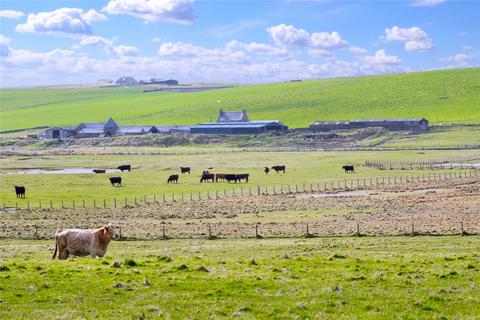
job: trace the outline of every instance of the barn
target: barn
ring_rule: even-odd
[[[266,120],[262,121],[234,122],[212,122],[202,123],[196,126],[192,126],[190,129],[190,134],[259,134],[266,133],[274,131],[284,131],[288,129],[288,127],[284,125],[279,121],[275,120],[271,121]]]
[[[64,139],[75,135],[76,133],[76,127],[70,126],[68,127],[55,127],[49,128],[43,132],[43,137],[50,139]]]
[[[138,84],[138,83],[133,77],[127,76],[122,76],[116,81],[116,85],[119,86],[134,86]]]
[[[414,118],[410,119],[356,119],[349,121],[316,121],[309,126],[309,129],[313,131],[326,131],[348,129],[356,129],[374,127],[381,127],[390,130],[399,130],[422,131],[428,130],[428,120],[424,118]]]
[[[220,110],[218,115],[217,122],[221,122],[225,123],[232,122],[248,122],[250,121],[246,110],[238,111],[226,111]]]

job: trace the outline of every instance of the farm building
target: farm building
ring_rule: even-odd
[[[76,127],[51,127],[53,128],[48,128],[44,133],[45,138],[52,139],[64,139],[76,135],[76,130],[75,132]]]
[[[414,119],[356,119],[349,121],[317,121],[310,125],[310,130],[315,131],[325,131],[345,129],[355,129],[373,127],[380,127],[384,128],[388,130],[401,130],[424,131],[428,130],[428,120],[424,118],[416,118]]]
[[[111,118],[104,123],[102,122],[87,122],[79,124],[77,127],[58,127],[50,128],[43,132],[40,137],[51,139],[63,139],[71,137],[79,138],[90,137],[100,137],[126,135],[139,135],[151,133],[189,133],[190,129],[190,126],[120,126]]]
[[[288,127],[284,125],[279,121],[275,120],[270,121],[268,120],[261,121],[235,122],[212,122],[202,123],[196,126],[192,126],[190,129],[190,133],[195,134],[257,134],[266,133],[274,131],[284,131],[288,129]]]
[[[246,110],[243,110],[239,112],[235,111],[236,112],[226,111],[220,110],[218,115],[217,122],[248,122],[250,121],[247,114]]]
[[[178,81],[173,79],[164,80],[155,78],[152,78],[151,80],[151,84],[155,84],[172,85],[178,85]]]
[[[190,129],[190,133],[195,134],[258,134],[276,131],[284,131],[289,128],[277,120],[268,120],[250,121],[247,114],[246,110],[238,111],[226,111],[220,110],[218,115],[217,122],[210,122],[202,123],[196,126],[192,126]]]
[[[127,76],[122,76],[116,81],[116,85],[119,86],[133,86],[138,84],[138,83],[133,77]]]

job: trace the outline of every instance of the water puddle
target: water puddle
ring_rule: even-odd
[[[31,169],[19,171],[11,172],[1,172],[1,174],[94,174],[93,169],[81,168],[69,168],[67,169],[48,170],[46,169]],[[104,169],[106,174],[107,173],[113,173],[120,172],[120,170],[116,169]]]

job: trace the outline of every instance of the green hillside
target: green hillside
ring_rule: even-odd
[[[433,123],[480,123],[480,68],[471,68],[406,74],[320,80],[291,83],[279,83],[191,93],[152,92],[143,94],[141,89],[135,88],[72,89],[66,90],[0,90],[0,131],[38,126],[75,125],[83,121],[104,121],[112,115],[122,125],[179,124],[194,124],[215,119],[219,109],[230,110],[248,109],[250,119],[277,119],[292,127],[303,127],[318,119],[327,120],[360,118],[419,117],[426,117]]]

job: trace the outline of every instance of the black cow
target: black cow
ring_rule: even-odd
[[[210,182],[208,181],[214,182],[215,180],[215,175],[211,173],[206,173],[202,174],[202,176],[200,180],[201,184],[203,182]]]
[[[341,168],[344,169],[346,173],[351,172],[355,172],[354,170],[354,166],[352,165],[345,165]]]
[[[237,175],[235,174],[225,174],[224,176],[226,181],[229,183],[233,181],[236,183],[237,181]]]
[[[14,186],[16,194],[16,197],[19,198],[25,198],[25,190],[26,190],[24,186]]]
[[[219,180],[224,181],[225,179],[225,174],[221,173],[217,173],[216,175],[215,173],[215,181],[218,182]]]
[[[92,171],[96,174],[100,173],[104,173],[107,171],[103,169],[95,169]]]
[[[180,167],[181,171],[182,174],[186,173],[190,174],[190,167]]]
[[[167,185],[169,183],[178,183],[179,175],[177,174],[173,174],[175,175],[170,175],[167,181]]]
[[[242,182],[240,181],[245,180],[246,183],[248,183],[249,178],[249,174],[238,174],[235,176],[237,176],[236,178],[238,182]]]
[[[116,183],[118,185],[116,186],[121,186],[122,178],[120,177],[110,177],[109,179],[113,187],[114,186],[115,186]]]
[[[131,171],[131,166],[129,165],[122,165],[118,167],[117,168],[117,169],[123,171],[121,172],[126,171]]]
[[[265,167],[264,170],[265,174],[268,175],[270,170],[268,167]]]
[[[286,169],[285,165],[276,165],[278,166],[273,166],[272,169],[275,170],[276,173],[279,173],[281,170],[284,174],[285,173],[285,169]]]

